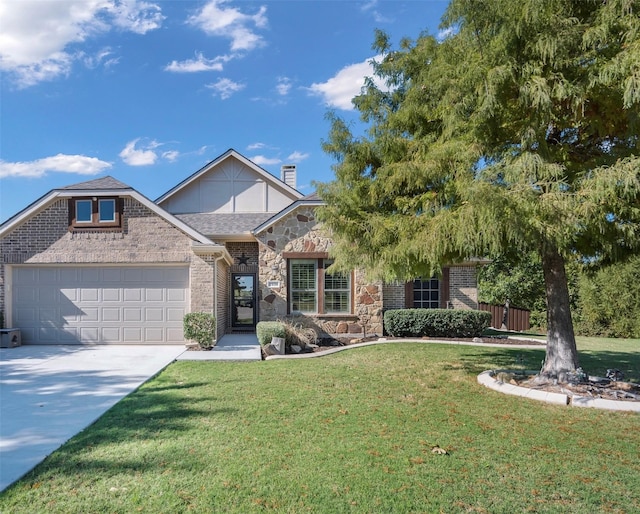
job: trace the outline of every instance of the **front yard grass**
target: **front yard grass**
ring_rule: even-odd
[[[477,384],[475,375],[489,368],[537,368],[544,355],[543,350],[531,350],[405,343],[355,349],[317,359],[232,364],[223,362],[177,362],[124,400],[0,496],[0,513],[92,513],[327,512],[407,513],[416,512],[640,512],[640,415],[556,406],[499,394]],[[640,340],[599,352],[595,341],[581,354],[586,367],[617,368],[640,377]],[[446,456],[431,452],[434,445],[447,450]]]

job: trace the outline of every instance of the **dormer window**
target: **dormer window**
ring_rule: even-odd
[[[116,216],[115,199],[99,199],[98,202],[98,219],[99,223],[112,223],[116,221]]]
[[[92,223],[92,200],[88,200],[75,200],[75,212],[76,214],[75,219],[76,223]]]
[[[71,231],[86,229],[119,229],[121,226],[122,202],[120,198],[94,198],[73,198],[69,200],[69,217],[70,221],[69,225]]]

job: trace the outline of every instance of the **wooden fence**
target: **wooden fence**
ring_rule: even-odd
[[[513,331],[526,331],[530,329],[530,311],[514,307],[509,307],[509,311],[507,329]],[[490,312],[492,316],[491,326],[494,328],[501,328],[504,314],[504,306],[496,305],[492,305],[484,303],[479,303],[478,306],[479,310]]]

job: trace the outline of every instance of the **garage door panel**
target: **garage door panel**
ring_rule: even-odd
[[[145,308],[145,321],[160,322],[164,320],[164,309],[160,308]]]
[[[167,328],[166,331],[165,338],[166,342],[175,343],[182,343],[184,340],[183,328]]]
[[[145,300],[149,302],[164,302],[164,290],[159,288],[149,288],[145,290]]]
[[[138,322],[143,321],[142,310],[141,308],[125,308],[123,311],[123,321],[128,322],[133,321]]]
[[[98,327],[80,327],[79,335],[83,343],[84,342],[95,343],[99,342],[99,331]]]
[[[185,309],[173,308],[167,308],[166,311],[167,321],[174,321],[172,322],[182,321],[186,312]]]
[[[37,319],[36,312],[38,311],[33,307],[23,307],[14,309],[13,319],[15,326],[29,325],[33,324]]]
[[[119,302],[122,300],[121,291],[120,289],[110,288],[106,288],[102,290],[102,302]]]
[[[43,284],[50,284],[59,282],[59,277],[56,268],[42,268],[37,272],[37,277],[38,283]]]
[[[121,313],[121,309],[117,307],[104,307],[102,310],[102,322],[117,322],[122,321]]]
[[[143,268],[130,268],[123,270],[123,280],[130,282],[141,282],[144,280],[143,275]]]
[[[58,332],[59,337],[58,342],[64,344],[72,344],[77,342],[79,338],[79,330],[75,327],[65,327]],[[47,342],[47,339],[42,342]]]
[[[102,282],[121,282],[123,278],[122,275],[122,268],[104,268],[102,275]]]
[[[149,342],[161,342],[165,340],[164,331],[162,328],[146,328],[145,331],[145,340]]]
[[[99,297],[98,288],[81,288],[79,294],[80,302],[95,302],[99,301]]]
[[[160,269],[150,269],[144,270],[143,277],[142,281],[149,283],[161,283],[165,282],[166,278],[164,271]]]
[[[59,289],[60,293],[61,300],[66,298],[68,300],[72,302],[75,302],[79,300],[79,290],[76,288],[61,288],[60,291]]]
[[[82,313],[79,317],[79,322],[83,323],[84,322],[96,322],[100,321],[100,315],[99,317],[100,309],[97,307],[85,307],[82,312]]]
[[[33,287],[27,287],[17,290],[14,287],[14,298],[18,301],[22,303],[29,304],[29,303],[33,304],[37,301],[38,295],[37,288]]]
[[[102,329],[101,334],[101,340],[106,343],[117,343],[121,341],[121,332],[120,328],[116,327],[107,327]]]
[[[68,343],[184,343],[182,323],[184,315],[188,310],[188,289],[189,273],[187,267],[67,267],[45,267],[17,266],[13,268],[12,318],[13,324],[21,329],[23,342],[45,344]]]
[[[101,272],[103,273],[104,268],[98,268],[84,267],[82,268],[78,268],[80,276],[80,281],[83,283],[98,283],[101,279]]]
[[[167,301],[172,302],[186,302],[186,293],[184,289],[172,288],[167,288],[166,292],[167,296]]]
[[[142,302],[142,292],[140,288],[125,288],[123,292],[125,302]]]
[[[123,336],[124,342],[129,343],[139,343],[143,342],[142,335],[142,327],[124,327],[123,330]]]
[[[79,279],[79,268],[57,268],[59,278],[61,283],[77,283]]]

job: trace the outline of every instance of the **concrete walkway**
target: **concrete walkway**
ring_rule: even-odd
[[[255,333],[249,333],[245,334],[225,334],[210,351],[186,351],[179,356],[176,360],[204,360],[227,361],[262,361],[262,355],[261,349]]]

